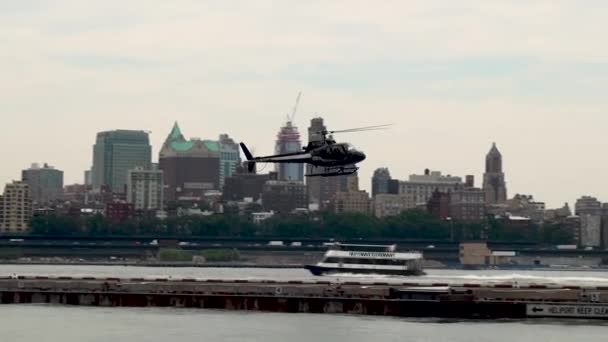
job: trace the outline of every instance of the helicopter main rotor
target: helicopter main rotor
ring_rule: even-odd
[[[368,131],[385,130],[394,124],[384,124],[382,125],[366,126],[364,127],[354,128],[339,130],[325,130],[319,131],[316,133],[324,135],[338,133],[345,133],[364,132]]]

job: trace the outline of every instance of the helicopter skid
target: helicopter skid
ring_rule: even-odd
[[[336,176],[351,175],[357,172],[359,168],[357,167],[324,167],[322,172],[318,172],[304,175],[307,177],[329,177]]]

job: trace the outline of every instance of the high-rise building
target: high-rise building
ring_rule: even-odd
[[[489,204],[497,204],[504,203],[507,199],[507,192],[504,172],[502,166],[502,156],[494,142],[490,150],[486,157],[486,163],[484,176],[483,189],[485,193],[486,203]]]
[[[466,175],[465,178],[465,185],[464,183],[465,188],[474,188],[475,184],[475,182],[474,175]]]
[[[428,212],[437,217],[443,219],[448,219],[458,221],[479,222],[483,221],[486,217],[485,192],[481,189],[474,187],[474,176],[467,175],[465,184],[458,184],[453,188],[436,188],[426,206]]]
[[[440,190],[435,190],[432,194],[426,206],[428,212],[432,215],[438,218],[442,219],[446,219],[450,217],[450,193],[444,192],[438,191]]]
[[[309,202],[321,206],[321,190],[324,177],[308,177],[306,180]],[[324,118],[312,118],[310,126],[308,129],[308,142],[319,142],[323,141],[323,135],[319,133],[326,130],[323,119]],[[317,173],[319,172],[316,167],[308,164],[306,166],[306,173],[309,174]]]
[[[392,179],[388,168],[377,168],[374,172],[372,179],[372,197],[376,197],[379,194],[387,194],[391,193],[391,189],[390,185]]]
[[[459,187],[450,193],[450,212],[449,214],[451,218],[458,221],[481,222],[486,218],[485,193],[482,189],[474,187],[474,177],[469,175],[465,177],[466,181],[464,186]]]
[[[602,203],[597,198],[590,196],[583,196],[576,200],[575,207],[575,215],[580,216],[580,222],[579,245],[582,247],[599,247],[602,242],[602,219],[603,215]],[[607,222],[604,222],[603,226],[607,226]]]
[[[561,222],[563,229],[571,234],[573,239],[573,242],[580,246],[581,242],[581,217],[573,215],[572,216],[568,216],[564,218]]]
[[[299,132],[296,126],[294,126],[292,121],[288,120],[285,125],[280,128],[275,145],[275,153],[278,154],[296,153],[302,151],[302,144]],[[297,181],[304,182],[304,165],[300,163],[277,163],[275,166],[275,170],[278,174],[279,180],[290,181]]]
[[[239,145],[231,138],[226,134],[221,134],[219,138],[220,162],[219,189],[222,189],[225,183],[225,179],[232,176],[236,169],[240,164],[241,162]]]
[[[411,209],[416,207],[416,204],[412,195],[407,195],[387,193],[378,193],[373,199],[373,205],[374,215],[379,218],[390,216],[395,216],[406,210]]]
[[[602,204],[597,198],[590,196],[583,196],[576,200],[575,207],[575,215],[581,216],[585,214],[596,215],[600,215],[602,211]]]
[[[93,185],[93,181],[92,170],[85,170],[84,173],[84,185],[88,185],[92,186]]]
[[[62,199],[63,193],[63,172],[52,167],[45,163],[41,168],[39,164],[34,164],[28,169],[22,171],[22,181],[28,184],[31,196],[34,206],[39,207],[49,205],[57,201]]]
[[[33,207],[28,184],[24,182],[14,181],[14,183],[6,184],[3,195],[0,198],[0,232],[13,233],[17,233],[29,231],[30,227],[30,223],[33,213]]]
[[[145,170],[142,168],[137,168],[129,171],[127,187],[127,202],[133,204],[135,210],[159,210],[163,209],[164,186],[162,170]]]
[[[363,190],[356,190],[358,191],[337,192],[334,196],[331,206],[334,208],[334,212],[339,213],[362,213],[369,214],[371,211],[371,203],[369,193]]]
[[[137,167],[142,167],[149,170],[151,163],[151,148],[148,132],[128,130],[117,130],[98,133],[96,142],[94,146],[92,175],[93,187],[96,191],[107,185],[113,193],[124,193],[126,190],[128,171]]]
[[[544,215],[544,221],[562,221],[568,217],[572,216],[572,212],[571,211],[568,203],[565,203],[563,207],[560,208],[550,209],[545,210]]]
[[[438,191],[443,193],[447,193],[456,190],[456,188],[462,185],[462,178],[449,175],[442,175],[440,171],[431,171],[426,169],[423,175],[410,175],[408,181],[401,181],[399,184],[399,194],[412,196],[417,206],[426,206],[432,196],[433,192]]]
[[[608,203],[604,203],[602,204],[601,217],[601,234],[602,246],[604,249],[608,249]]]
[[[579,216],[581,221],[580,232],[580,238],[579,245],[582,247],[600,247],[601,243],[601,215],[591,214],[581,214]]]
[[[546,206],[544,202],[535,201],[532,195],[516,194],[512,199],[508,199],[504,204],[498,206],[488,207],[493,214],[505,215],[507,213],[512,216],[517,216],[529,218],[534,222],[544,222]]]
[[[90,190],[90,185],[80,184],[73,184],[64,186],[63,195],[63,200],[70,203],[70,205],[78,207],[84,206],[87,201],[87,195]]]
[[[399,194],[400,188],[400,181],[397,179],[390,179],[388,183],[388,193],[391,194]]]
[[[320,204],[319,209],[323,210],[328,209],[331,207],[335,207],[334,202],[338,193],[350,192],[359,190],[352,190],[352,186],[353,182],[358,182],[358,177],[356,173],[351,175],[338,176],[328,177],[321,177],[320,200]]]
[[[262,205],[265,210],[274,212],[287,214],[297,209],[307,209],[308,203],[306,187],[303,182],[293,181],[276,181],[270,180],[264,184],[262,196]]]
[[[231,177],[226,178],[223,190],[223,201],[233,201],[235,202],[242,201],[246,198],[250,198],[253,201],[257,201],[261,198],[264,186],[265,183],[270,180],[277,180],[277,174],[273,172],[266,174],[259,174],[248,172],[246,166],[239,166]]]
[[[348,190],[349,178],[358,177],[355,173],[354,175],[350,175],[327,177],[308,177],[306,180],[309,200],[311,204],[322,210],[327,209],[333,206],[332,202],[338,192],[344,192]],[[310,127],[308,129],[309,143],[313,142],[322,142],[324,138],[323,132],[326,131],[323,118],[312,118]],[[306,165],[307,174],[323,173],[324,169],[310,165]]]
[[[159,167],[164,173],[164,179],[166,186],[165,197],[166,201],[187,200],[200,200],[206,191],[213,190],[219,190],[220,178],[220,144],[216,141],[194,139],[186,140],[176,122],[173,128],[164,143],[159,155]]]
[[[331,209],[337,213],[353,212],[364,213],[371,213],[372,207],[369,194],[365,191],[359,189],[359,184],[358,177],[355,173],[354,175],[342,176],[339,182],[333,183],[339,187],[337,187],[325,205],[325,209]]]

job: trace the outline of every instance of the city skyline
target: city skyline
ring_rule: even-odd
[[[548,206],[558,208],[566,202],[572,205],[580,196],[590,195],[588,194],[583,194],[577,195],[574,199],[558,202],[554,205],[540,197],[536,194],[524,191],[514,191],[506,198],[510,198],[518,194],[535,195],[535,199],[551,204]],[[389,171],[393,169],[391,166],[378,166],[372,170],[369,178],[363,178],[364,180],[361,185],[361,188],[371,193],[372,187],[372,178],[371,176],[376,169],[384,167],[387,167]],[[407,180],[410,176],[423,173],[426,169],[424,170],[413,170],[407,174],[393,176],[392,179],[403,180]],[[78,184],[84,184],[83,172],[80,172],[80,180],[76,175],[76,181],[70,182],[68,177],[68,181],[64,181],[65,185]],[[151,143],[152,151],[152,162],[157,164],[159,161],[159,152],[155,152],[155,144]],[[479,158],[485,160],[483,169],[478,175],[474,173],[466,173],[474,175],[478,179],[483,180],[483,177],[485,169],[485,164],[487,161],[487,153],[483,158]],[[437,170],[446,174],[461,177],[463,177],[467,174],[458,174],[449,172],[448,170]],[[263,167],[261,172],[266,173],[272,171],[267,165],[264,169]],[[4,182],[7,184],[15,180],[21,179],[18,176]],[[496,148],[496,144],[494,141],[491,146],[490,153]],[[206,139],[206,137],[197,136],[192,139]],[[177,127],[178,123],[177,121],[173,123],[173,130]],[[152,135],[150,131],[142,130],[140,129],[135,131],[148,132]],[[158,150],[162,150],[162,146],[166,144],[166,140],[161,146]],[[359,178],[362,178],[361,173],[359,173]],[[480,188],[483,184],[479,183]],[[59,168],[61,171],[66,172],[60,168]],[[97,133],[103,133],[102,131]],[[369,182],[366,180],[369,179]]]
[[[504,156],[510,194],[527,193],[555,208],[586,194],[608,200],[608,186],[599,175],[608,173],[608,164],[601,159],[604,145],[602,128],[608,124],[602,86],[608,79],[604,64],[608,49],[598,45],[608,7],[601,1],[585,7],[570,1],[539,1],[535,3],[466,1],[448,6],[442,1],[393,2],[388,6],[353,5],[345,12],[341,5],[321,2],[297,5],[267,2],[207,4],[183,1],[161,6],[148,6],[142,1],[123,3],[108,1],[83,4],[61,1],[44,3],[25,1],[0,5],[0,35],[6,51],[0,59],[3,99],[0,109],[5,129],[0,137],[0,153],[3,157],[0,182],[7,183],[19,178],[20,171],[35,161],[49,163],[66,172],[66,184],[82,182],[82,172],[91,166],[90,150],[97,132],[116,129],[150,130],[155,161],[168,128],[177,120],[194,136],[214,139],[223,131],[255,148],[258,154],[272,153],[277,126],[293,103],[293,97],[301,90],[304,95],[295,124],[303,129],[312,117],[322,116],[331,130],[395,122],[390,131],[336,137],[354,144],[369,155],[360,172],[361,187],[369,191],[372,170],[388,166],[394,178],[404,179],[427,168],[461,176],[472,174],[482,180],[484,155],[494,140]]]

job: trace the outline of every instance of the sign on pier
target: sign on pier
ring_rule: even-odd
[[[570,304],[566,305],[558,304],[527,304],[527,316],[532,317],[565,317],[588,318],[603,318],[608,319],[608,305],[577,304]]]

